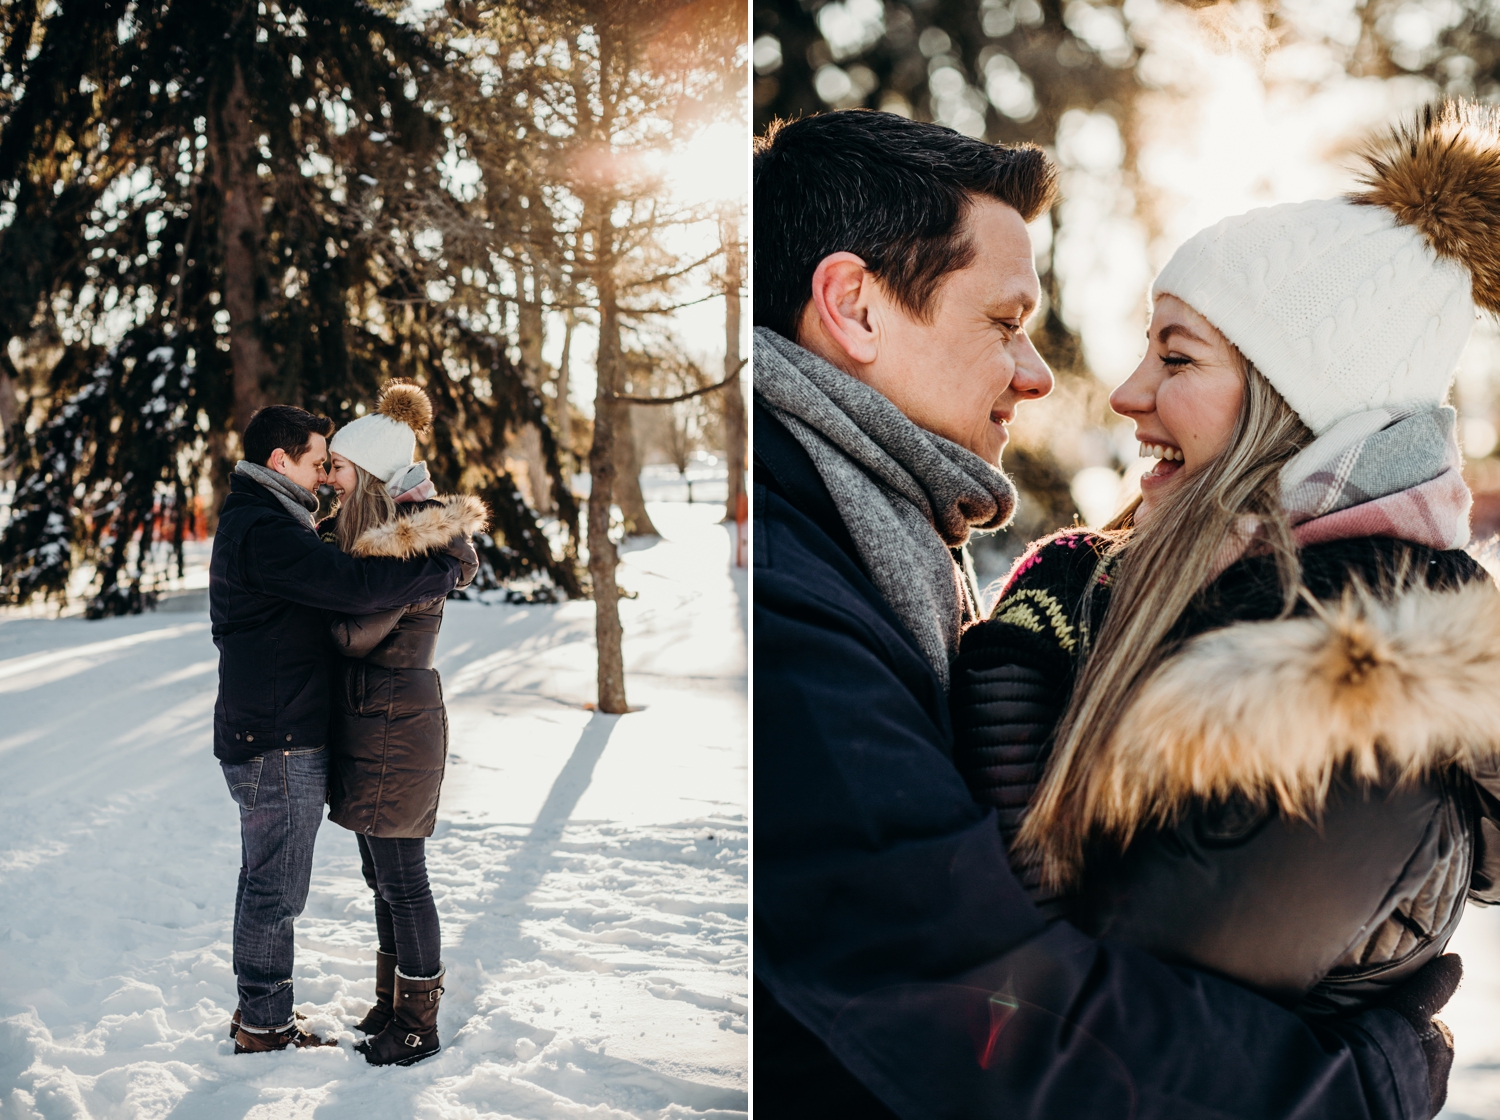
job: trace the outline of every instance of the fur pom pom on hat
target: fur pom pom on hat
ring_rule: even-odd
[[[1189,238],[1157,277],[1151,295],[1174,294],[1207,318],[1256,366],[1317,436],[1351,414],[1378,407],[1435,407],[1443,402],[1475,318],[1475,305],[1500,312],[1500,118],[1489,107],[1453,102],[1431,108],[1366,151],[1363,190],[1348,197],[1264,208],[1222,221]]]
[[[414,460],[416,435],[426,431],[432,422],[433,411],[430,399],[421,388],[409,382],[397,380],[388,383],[381,390],[375,412],[359,419],[338,430],[329,446],[330,453],[337,453],[388,484],[410,466]]]
[[[425,391],[416,385],[403,380],[393,380],[383,387],[377,400],[376,413],[387,417],[394,421],[408,425],[417,434],[422,434],[430,427],[433,417],[432,405]]]
[[[1368,189],[1350,196],[1355,203],[1383,207],[1401,223],[1419,232],[1438,257],[1455,261],[1469,271],[1474,304],[1490,312],[1500,312],[1500,166],[1500,116],[1492,105],[1451,101],[1441,106],[1429,106],[1414,123],[1397,129],[1366,152],[1368,168],[1360,179]]]

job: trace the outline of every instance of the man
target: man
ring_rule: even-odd
[[[289,406],[269,406],[256,413],[244,431],[245,460],[237,464],[218,523],[210,565],[210,608],[213,638],[220,651],[219,690],[214,719],[214,750],[240,812],[243,858],[236,897],[233,951],[239,1003],[234,1019],[236,1054],[324,1044],[317,1036],[298,1027],[293,1014],[293,923],[307,901],[314,841],[327,796],[329,706],[327,612],[365,614],[444,596],[455,586],[465,565],[478,565],[471,542],[457,537],[446,554],[406,561],[355,558],[320,540],[314,530],[315,490],[323,480],[332,421]]]
[[[775,126],[755,147],[755,525],[756,1107],[774,1117],[1110,1117],[1429,1117],[1441,1103],[1452,1047],[1430,1018],[1456,984],[1456,958],[1440,958],[1386,1008],[1320,1029],[1246,990],[1043,920],[1010,872],[994,813],[976,806],[954,765],[946,693],[960,629],[976,612],[972,582],[956,559],[972,527],[996,528],[1009,518],[1015,495],[997,465],[1018,405],[1051,391],[1052,377],[1024,331],[1040,295],[1025,226],[1053,202],[1054,169],[1036,148],[998,148],[887,114],[849,110]]]

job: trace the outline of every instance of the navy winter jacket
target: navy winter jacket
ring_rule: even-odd
[[[993,810],[976,805],[953,762],[946,697],[915,643],[868,578],[825,487],[799,444],[758,402],[755,411],[755,843],[756,1100],[762,1114],[780,1119],[853,1117],[1222,1120],[1233,1118],[1425,1118],[1429,1108],[1426,1062],[1412,1027],[1386,1009],[1320,1028],[1228,981],[1167,964],[1131,947],[1090,939],[1065,922],[1045,922],[1011,873]]]
[[[328,612],[366,614],[447,595],[460,577],[460,561],[444,553],[408,560],[355,558],[320,540],[311,526],[298,522],[264,486],[236,474],[218,520],[211,559],[209,596],[213,639],[220,652],[219,692],[214,715],[214,753],[222,762],[244,762],[270,749],[309,749],[327,743],[330,714]]]

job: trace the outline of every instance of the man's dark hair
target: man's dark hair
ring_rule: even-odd
[[[318,434],[326,438],[332,435],[334,428],[333,420],[315,415],[295,406],[271,405],[258,410],[247,425],[243,438],[245,458],[250,462],[265,467],[275,449],[281,448],[294,460],[305,454],[309,447],[311,434]]]
[[[845,251],[857,255],[903,308],[925,322],[943,276],[971,264],[975,250],[963,222],[974,197],[990,197],[1013,207],[1027,223],[1046,211],[1056,197],[1056,168],[1036,145],[999,146],[972,139],[942,126],[916,122],[885,112],[842,110],[772,125],[754,144],[754,322],[795,341],[801,313],[811,297],[812,278],[817,265],[830,254]]]

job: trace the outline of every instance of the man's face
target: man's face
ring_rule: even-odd
[[[316,432],[309,435],[309,446],[302,455],[293,460],[283,449],[278,448],[273,451],[267,466],[288,478],[312,493],[325,481],[324,465],[327,458],[326,438]]]
[[[851,360],[846,351],[830,357],[827,345],[802,342],[883,394],[920,427],[947,438],[997,465],[1008,437],[1007,427],[1021,399],[1044,397],[1054,386],[1052,375],[1025,332],[1025,323],[1038,304],[1040,292],[1028,231],[1018,211],[994,199],[974,200],[965,223],[975,251],[971,265],[943,277],[924,323],[894,301],[877,280],[864,297],[863,321],[874,341],[872,350],[859,356],[874,360]],[[811,304],[804,315],[802,336],[817,335],[819,310]]]

